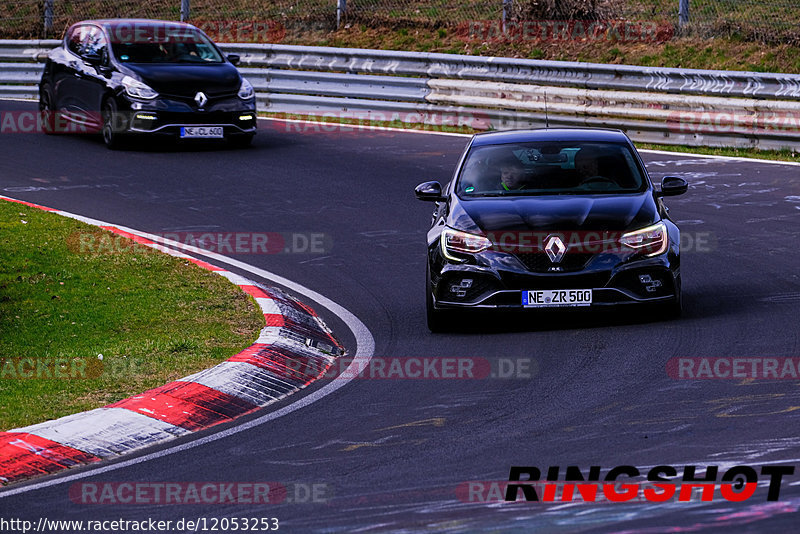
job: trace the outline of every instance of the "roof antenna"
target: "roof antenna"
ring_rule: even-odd
[[[548,107],[547,104],[547,100],[546,89],[544,91],[545,117],[546,123],[546,128],[549,128]]]

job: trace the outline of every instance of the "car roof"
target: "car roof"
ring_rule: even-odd
[[[129,19],[89,19],[80,21],[75,24],[93,24],[105,26],[111,28],[115,28],[123,25],[128,26],[136,25],[147,26],[157,26],[161,27],[168,26],[182,28],[195,28],[194,26],[188,23],[176,21],[169,21],[153,19],[145,19],[131,18]]]
[[[623,143],[628,143],[629,139],[622,130],[614,129],[592,128],[543,128],[539,129],[513,130],[479,133],[473,137],[472,146],[496,145],[523,142],[549,141],[554,142],[566,141],[570,142],[577,141]]]

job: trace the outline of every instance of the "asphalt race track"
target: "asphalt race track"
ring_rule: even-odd
[[[4,133],[0,145],[0,194],[154,233],[188,231],[325,233],[332,247],[323,253],[253,254],[234,257],[313,289],[349,310],[365,323],[375,338],[375,357],[480,358],[528,363],[528,377],[469,379],[357,379],[323,399],[283,417],[198,447],[83,478],[80,482],[276,481],[301,493],[316,484],[326,499],[297,494],[278,504],[77,504],[69,498],[70,481],[0,498],[1,516],[28,519],[176,519],[206,517],[277,517],[283,532],[643,531],[648,532],[790,532],[800,526],[800,472],[783,480],[779,501],[767,502],[765,485],[742,503],[722,501],[601,503],[481,502],[462,491],[468,481],[508,481],[510,466],[602,466],[677,466],[751,466],[800,464],[800,389],[798,380],[678,379],[668,376],[667,361],[680,357],[798,357],[800,304],[800,167],[644,152],[653,180],[669,174],[689,180],[689,194],[666,201],[685,238],[682,267],[686,312],[680,320],[660,322],[639,314],[529,314],[499,321],[472,320],[462,331],[430,335],[424,321],[424,242],[432,206],[415,200],[412,187],[426,180],[448,181],[466,137],[375,131],[326,131],[314,125],[260,121],[260,131],[251,149],[231,150],[219,145],[146,146],[112,153],[95,137]],[[355,342],[342,322],[320,306],[320,313],[351,350]],[[34,103],[1,101],[0,111],[35,110]],[[73,470],[46,480],[74,475]]]

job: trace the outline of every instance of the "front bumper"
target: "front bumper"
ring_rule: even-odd
[[[431,285],[434,307],[438,309],[451,308],[471,308],[480,309],[495,308],[522,309],[522,291],[549,289],[593,289],[592,304],[587,308],[627,304],[656,303],[674,301],[680,295],[680,279],[679,260],[676,251],[669,250],[663,254],[652,258],[624,259],[613,254],[599,255],[589,260],[583,269],[565,273],[535,273],[525,269],[520,263],[501,254],[479,263],[452,263],[435,259],[431,269]]]
[[[120,130],[124,133],[147,135],[168,135],[176,137],[180,136],[181,128],[187,126],[199,126],[222,127],[224,137],[255,134],[257,127],[257,117],[254,99],[243,101],[234,95],[210,100],[204,108],[198,109],[196,104],[184,97],[176,97],[172,98],[161,96],[151,101],[132,100],[123,94],[120,108],[122,117]]]

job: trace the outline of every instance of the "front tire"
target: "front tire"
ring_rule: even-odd
[[[125,140],[124,136],[121,132],[121,120],[116,103],[112,98],[108,98],[104,103],[102,107],[102,134],[103,140],[107,148],[114,150],[122,148]]]
[[[41,88],[39,95],[39,109],[42,116],[42,123],[43,133],[47,135],[51,135],[55,133],[55,117],[56,113],[53,104],[53,99],[50,90],[49,85],[46,85]]]

